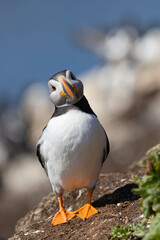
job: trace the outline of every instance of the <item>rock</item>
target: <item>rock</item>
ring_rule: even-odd
[[[46,175],[37,158],[34,154],[20,154],[20,155],[16,157],[8,167],[4,170],[2,175],[3,179],[3,183],[5,191],[5,193],[19,197],[23,196],[27,198],[27,199],[32,198],[45,190],[50,185],[48,178]]]
[[[100,55],[102,59],[105,59],[101,65],[95,67],[87,72],[82,74],[79,78],[83,80],[84,84],[85,94],[89,102],[106,131],[110,140],[112,152],[110,155],[109,164],[104,164],[103,172],[118,171],[125,171],[132,162],[137,159],[150,147],[159,141],[160,135],[159,131],[160,113],[157,109],[160,103],[160,67],[159,69],[160,55],[159,39],[160,37],[160,28],[152,28],[148,30],[142,35],[133,27],[122,26],[118,28],[114,28],[107,32],[95,30],[84,32],[84,37],[86,34],[85,42],[80,45],[84,45],[95,53]],[[96,41],[92,40],[92,36],[97,36]]]
[[[75,36],[74,34],[74,39],[77,44],[81,46],[86,48],[94,53],[104,61],[114,62],[118,62],[127,57],[130,52],[132,49],[133,45],[136,40],[138,36],[138,31],[134,26],[128,25],[124,25],[120,27],[111,28],[107,32],[106,29],[98,29],[94,28],[90,29],[82,29],[76,32]]]
[[[99,183],[93,194],[93,206],[97,208],[99,212],[99,214],[93,216],[84,222],[80,219],[76,217],[71,220],[69,224],[64,224],[53,227],[51,223],[52,219],[58,208],[58,202],[55,195],[51,193],[47,196],[24,217],[17,222],[16,229],[16,234],[8,240],[15,240],[19,239],[23,240],[36,239],[45,239],[49,240],[56,239],[70,239],[74,240],[79,239],[79,240],[86,239],[108,239],[108,235],[111,231],[111,228],[119,224],[126,224],[139,223],[142,218],[142,213],[139,206],[140,198],[132,193],[132,189],[136,187],[132,179],[132,175],[135,174],[143,175],[143,170],[137,164],[132,167],[128,173],[118,173],[102,174],[99,179]],[[64,203],[66,209],[75,210],[87,202],[87,192],[84,190],[74,190],[72,191],[66,191],[64,195]]]
[[[132,56],[135,60],[139,62],[139,63],[146,64],[152,63],[160,60],[160,48],[159,44],[160,38],[160,29],[159,27],[156,27],[149,29],[145,34],[138,39],[136,41],[132,49]]]
[[[39,138],[43,128],[45,127],[48,122],[49,119],[52,115],[54,111],[54,106],[51,102],[49,98],[49,93],[47,90],[47,82],[45,87],[43,84],[37,83],[33,83],[35,84],[32,84],[27,88],[25,90],[21,100],[21,112],[23,121],[27,129],[26,133],[27,137],[26,141],[28,145],[31,149],[34,149],[37,142]]]
[[[42,199],[43,196],[47,194],[51,191],[51,186],[49,180],[39,162],[36,156],[32,153],[25,153],[15,156],[12,160],[3,170],[0,175],[0,178],[2,178],[2,187],[0,190],[0,238],[8,239],[9,236],[13,235],[14,231],[15,224],[19,218],[21,218],[25,214]]]

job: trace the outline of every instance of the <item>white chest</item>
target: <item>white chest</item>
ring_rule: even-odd
[[[70,189],[74,188],[85,187],[95,184],[96,181],[101,169],[104,150],[106,142],[104,132],[98,120],[94,115],[90,115],[74,109],[69,111],[63,115],[52,118],[49,122],[47,127],[44,131],[39,141],[41,144],[41,153],[47,163],[48,174],[54,191],[56,191],[57,187],[64,189]]]

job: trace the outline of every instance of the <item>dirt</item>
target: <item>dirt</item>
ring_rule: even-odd
[[[16,226],[16,234],[9,240],[28,240],[37,239],[39,240],[44,239],[49,240],[54,239],[58,240],[62,239],[66,240],[69,239],[73,240],[102,239],[110,239],[109,234],[113,226],[124,224],[139,223],[142,219],[142,212],[139,206],[140,198],[132,193],[132,189],[137,186],[133,183],[133,175],[137,174],[142,175],[144,170],[136,164],[128,173],[116,173],[104,174],[100,176],[98,184],[93,194],[92,202],[94,207],[98,209],[99,213],[93,216],[84,222],[76,216],[70,222],[70,224],[64,224],[53,227],[51,223],[52,219],[58,208],[58,202],[55,195],[51,193],[42,200],[42,202],[29,212],[26,216],[19,220]],[[84,205],[87,200],[87,191],[83,189],[79,190],[67,191],[64,195],[64,204],[67,210],[75,210]]]

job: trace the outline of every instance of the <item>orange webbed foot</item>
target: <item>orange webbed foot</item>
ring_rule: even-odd
[[[59,204],[59,208],[60,208],[59,212],[56,213],[52,221],[53,226],[54,226],[65,223],[69,223],[69,222],[75,215],[75,213],[64,209],[63,204],[62,198],[62,194],[61,194],[57,196],[58,198]]]
[[[75,216],[77,216],[85,221],[87,219],[93,215],[98,213],[97,209],[96,209],[89,203],[85,204],[84,206],[77,210],[75,214],[77,215]]]
[[[60,209],[59,212],[56,213],[52,221],[53,226],[54,226],[65,223],[69,223],[70,220],[75,216],[74,212],[69,211],[64,209]]]

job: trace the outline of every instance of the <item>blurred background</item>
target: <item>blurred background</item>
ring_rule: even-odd
[[[125,0],[117,1],[101,0],[97,1],[85,0],[61,0],[33,0],[0,0],[0,73],[1,77],[0,98],[0,240],[6,239],[13,234],[16,221],[43,198],[51,189],[49,182],[36,157],[35,150],[38,139],[54,110],[54,106],[50,103],[47,85],[49,78],[55,73],[64,69],[70,69],[84,83],[85,93],[90,103],[106,130],[111,144],[111,153],[103,168],[103,172],[127,171],[132,162],[138,160],[148,148],[159,142],[160,136],[160,11],[160,2],[153,0],[137,0],[131,1]]]

